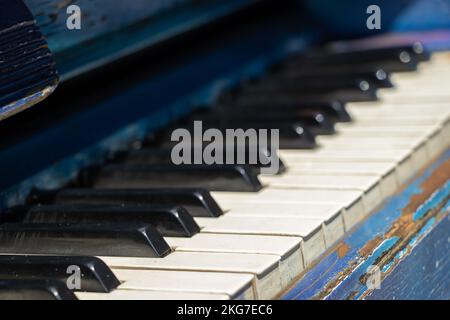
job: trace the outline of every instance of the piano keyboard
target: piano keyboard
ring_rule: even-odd
[[[388,84],[380,82],[376,91],[376,76],[370,78],[374,67],[390,75],[392,71],[412,71],[417,66],[411,63],[428,59],[408,47],[394,51],[366,52],[352,65],[349,58],[330,55],[311,59],[318,67],[307,75],[295,73],[303,58],[293,58],[258,82],[246,84],[222,100],[220,108],[243,107],[267,115],[276,110],[280,115],[274,122],[282,125],[280,158],[285,169],[277,175],[261,175],[254,168],[221,165],[206,167],[176,168],[151,151],[159,147],[145,141],[141,150],[133,150],[103,167],[85,171],[69,188],[53,191],[34,191],[26,207],[12,208],[0,230],[0,298],[16,297],[70,299],[274,299],[341,238],[397,191],[411,178],[447,148],[450,141],[450,92],[449,88],[450,54],[434,53],[430,61],[423,61],[414,72],[394,73],[391,78],[396,88],[385,88]],[[79,266],[83,272],[80,290],[73,292],[64,287],[67,266]],[[291,92],[276,83],[295,82],[295,75],[301,79],[326,78],[326,89],[312,82]],[[272,106],[257,102],[269,90],[268,101],[278,102]],[[330,97],[338,97],[347,104],[329,104]],[[237,111],[234,119],[243,124],[247,119]],[[260,127],[271,127],[270,120],[256,121]],[[294,117],[304,121],[291,132]],[[343,89],[336,80],[348,79]],[[302,100],[311,107],[295,107]],[[359,86],[353,87],[350,80],[359,81]]]

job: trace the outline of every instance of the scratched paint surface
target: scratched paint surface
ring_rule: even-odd
[[[193,1],[191,0],[168,0],[164,1],[144,0],[122,1],[100,0],[25,0],[25,2],[33,12],[37,22],[50,40],[52,48],[57,51],[63,50],[79,42],[85,41],[106,32],[114,31],[153,16]],[[71,5],[76,5],[81,8],[82,16],[82,29],[72,33],[67,32],[66,23],[67,16],[66,8]]]
[[[25,0],[34,15],[43,33],[47,36],[50,49],[54,52],[62,82],[66,80],[80,74],[180,34],[186,31],[191,30],[258,2],[260,0],[178,0],[157,1],[149,0],[123,1],[97,0]],[[66,8],[71,4],[79,5],[82,13],[81,30],[68,30],[66,26]]]
[[[450,258],[449,254],[450,250],[449,232],[450,228],[450,216],[446,216],[435,228],[427,228],[423,230],[425,234],[423,240],[419,242],[414,250],[410,255],[406,256],[402,263],[398,264],[395,268],[384,280],[379,290],[375,290],[365,299],[450,299]],[[450,210],[450,202],[445,210]]]
[[[317,298],[336,299],[359,298],[365,296],[367,288],[360,282],[360,278],[366,273],[367,267],[396,245],[398,237],[384,237],[392,230],[392,226],[401,219],[405,209],[410,205],[411,199],[416,199],[421,194],[423,185],[438,167],[450,161],[450,149],[444,155],[418,178],[411,182],[402,193],[389,199],[379,212],[371,216],[341,242],[335,250],[327,255],[312,269],[305,274],[299,282],[295,284],[288,293],[284,295],[282,299],[306,299]],[[449,172],[443,172],[447,177],[447,181],[437,193],[433,194],[428,202],[414,210],[413,219],[419,219],[429,209],[436,205],[449,196],[450,190]],[[323,290],[338,278],[342,279],[324,295]],[[384,266],[384,271],[388,272],[394,266],[388,261]],[[396,257],[400,260],[406,252],[399,251]],[[431,219],[428,223],[434,227],[435,221]],[[342,270],[352,270],[347,274],[343,274]],[[449,207],[444,207],[446,215]],[[410,244],[414,246],[414,237]],[[426,223],[423,230],[428,230]]]

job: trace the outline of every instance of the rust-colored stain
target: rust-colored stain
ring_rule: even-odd
[[[413,219],[413,215],[422,204],[428,199],[429,199],[434,192],[445,184],[450,178],[450,159],[448,159],[439,166],[433,172],[421,185],[421,192],[412,196],[407,206],[402,210],[402,214],[398,220],[393,225],[390,230],[386,233],[385,238],[389,238],[396,236],[403,238],[408,235],[416,224]]]
[[[412,196],[410,199],[409,203],[402,211],[402,213],[398,220],[394,222],[389,230],[385,233],[383,237],[379,236],[367,242],[365,246],[360,249],[359,252],[362,257],[368,257],[374,250],[385,239],[389,239],[393,237],[399,237],[399,239],[404,239],[416,232],[419,224],[413,220],[413,215],[422,204],[428,199],[429,199],[434,192],[445,184],[450,178],[450,159],[448,159],[435,169],[432,173],[420,186],[421,192]]]
[[[410,202],[408,206],[404,210],[404,212],[413,213],[437,188],[443,185],[446,181],[450,179],[450,159],[441,164],[432,174],[432,175],[425,180],[421,185],[423,192],[412,197]]]
[[[375,248],[381,244],[384,239],[388,239],[394,237],[398,237],[402,239],[408,236],[412,231],[416,230],[417,224],[413,219],[413,215],[417,210],[435,191],[446,183],[450,178],[450,159],[448,159],[439,166],[433,172],[421,185],[421,192],[412,196],[409,203],[402,211],[400,218],[396,221],[393,224],[383,237],[379,236],[367,242],[366,245],[359,250],[361,257],[368,257],[373,252]]]
[[[380,236],[377,237],[367,242],[365,246],[360,249],[359,252],[361,256],[366,257],[370,255],[374,250],[374,249],[380,245],[383,240],[384,239]]]
[[[337,245],[336,250],[337,253],[339,258],[342,258],[346,256],[350,249],[348,245],[344,242],[342,242]]]
[[[377,264],[381,266],[392,258],[400,250],[406,246],[408,242],[428,220],[432,215],[437,214],[441,208],[436,208],[422,219],[414,221],[413,216],[417,209],[431,197],[434,192],[442,187],[450,178],[450,159],[448,159],[431,172],[430,176],[424,180],[420,187],[421,192],[412,196],[407,206],[403,209],[400,217],[393,223],[391,227],[383,236],[379,236],[367,242],[359,251],[361,258],[366,258],[373,253],[376,247],[380,245],[384,239],[389,239],[393,237],[398,237],[399,241],[394,247],[379,258]],[[357,260],[350,264],[348,268],[340,272],[336,279],[328,284],[320,294],[314,298],[320,299],[324,298],[327,294],[348,276],[352,273],[357,264]],[[344,257],[350,248],[342,241],[335,249],[340,258]]]

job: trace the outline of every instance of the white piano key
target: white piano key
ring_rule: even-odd
[[[298,203],[294,204],[290,203],[280,203],[274,202],[270,203],[250,203],[228,202],[224,208],[227,216],[249,216],[272,217],[294,217],[317,218],[326,220],[332,218],[343,210],[342,204],[332,203]]]
[[[352,137],[340,137],[340,139],[329,140],[323,139],[325,140],[319,139],[320,144],[319,148],[325,148],[329,151],[338,150],[354,150],[362,152],[367,150],[371,150],[375,149],[381,152],[391,152],[401,150],[410,151],[425,141],[427,139],[410,139],[408,143],[393,141],[387,137],[384,144],[383,144],[380,139],[364,139],[364,137],[355,137],[355,139]]]
[[[201,293],[187,292],[154,291],[132,290],[122,290],[118,289],[108,293],[80,292],[76,293],[77,298],[81,300],[182,300],[186,301],[197,300],[228,300],[231,298],[224,294]]]
[[[409,155],[403,158],[398,164],[396,169],[398,181],[400,185],[407,183],[407,182],[414,174],[416,172],[414,164],[414,160],[411,155],[410,153]]]
[[[392,161],[401,162],[410,155],[410,149],[386,150],[370,149],[362,151],[355,149],[328,149],[325,147],[321,149],[299,151],[295,150],[282,150],[279,152],[281,159],[289,163],[293,162],[310,161],[322,161],[329,162],[330,158],[334,161],[342,161],[346,162],[351,161],[367,161],[371,162],[378,161]]]
[[[211,219],[202,230],[203,233],[221,233],[266,235],[281,236],[291,236],[302,237],[302,248],[305,265],[307,265],[325,251],[325,238],[322,223],[322,219],[302,218],[294,218],[290,217],[277,219],[270,217],[259,217],[229,216],[225,215],[217,219]],[[201,221],[208,218],[200,218]]]
[[[442,124],[441,130],[439,134],[441,135],[441,141],[443,142],[442,145],[444,149],[450,145],[450,117],[447,121]]]
[[[339,123],[335,124],[335,127],[338,132],[343,130],[345,128],[355,126],[353,125],[368,127],[373,127],[381,124],[386,127],[391,127],[428,126],[438,125],[442,123],[442,119],[441,116],[428,116],[426,117],[417,117],[409,118],[405,117],[385,118],[381,120],[375,117],[373,118],[366,118],[356,119],[356,122],[346,123]]]
[[[153,270],[143,268],[137,269],[130,269],[118,268],[112,270],[122,283],[118,290],[125,291],[135,290],[146,291],[162,291],[192,293],[213,294],[219,294],[226,295],[232,299],[255,299],[254,293],[252,285],[253,277],[251,274],[226,273],[214,272],[205,272]]]
[[[127,269],[154,270],[192,271],[201,272],[212,272],[235,273],[251,274],[254,277],[252,281],[256,297],[260,299],[268,299],[272,298],[283,289],[280,268],[280,257],[276,255],[256,254],[213,253],[207,252],[174,252],[163,258],[138,258],[116,257],[100,257],[104,262],[114,270]],[[131,285],[129,289],[134,289]],[[119,273],[118,277],[122,278]]]
[[[236,253],[259,254],[268,254],[280,256],[280,270],[282,277],[282,284],[283,288],[287,287],[293,279],[303,271],[304,267],[303,259],[300,245],[302,240],[300,237],[261,236],[257,235],[225,234],[221,234],[200,233],[190,238],[173,238],[171,237],[165,238],[169,245],[177,251],[200,252],[217,252]]]
[[[234,234],[286,236],[305,237],[312,233],[322,232],[321,227],[322,219],[316,218],[294,217],[285,217],[278,219],[273,219],[273,217],[247,216],[231,216],[225,215],[215,219],[205,218],[195,218],[200,221],[208,219],[208,222],[201,222],[204,227],[201,233],[217,233]]]
[[[314,162],[316,161],[305,162],[289,163],[288,168],[289,172],[294,174],[327,175],[375,175],[382,176],[396,168],[395,162],[391,161],[379,162],[357,162],[353,161],[343,162],[332,162],[331,158],[329,162]]]
[[[357,190],[366,191],[379,183],[379,177],[374,175],[340,175],[336,176],[330,175],[320,175],[296,174],[289,171],[287,173],[281,176],[264,176],[260,177],[261,182],[272,187],[293,188],[310,189],[353,190]]]
[[[257,193],[250,193],[246,194],[230,192],[213,192],[212,195],[222,207],[227,207],[235,203],[241,203],[258,204],[263,205],[267,203],[279,203],[292,204],[311,203],[340,204],[344,209],[344,222],[347,230],[366,216],[368,213],[365,209],[362,196],[363,192],[359,191],[345,190],[314,190],[306,189],[298,190],[267,188]]]
[[[384,101],[388,102],[405,101],[403,102],[418,101],[428,102],[432,103],[438,101],[446,102],[450,102],[450,92],[446,92],[439,89],[431,90],[424,90],[426,89],[418,90],[412,90],[408,91],[400,92],[391,92],[383,91],[378,97]],[[413,89],[416,86],[412,86]]]
[[[280,189],[266,188],[258,192],[254,193],[224,192],[211,192],[212,195],[222,207],[227,207],[227,203],[258,203],[262,204],[267,203],[325,203],[340,204],[344,206],[350,205],[362,196],[362,192],[358,191],[340,190],[298,190]]]
[[[432,78],[420,77],[419,78],[406,80],[401,81],[397,82],[398,85],[396,90],[382,90],[380,96],[382,100],[390,101],[393,99],[402,99],[406,98],[409,99],[412,97],[421,98],[430,97],[429,102],[433,102],[438,98],[442,99],[443,98],[448,97],[450,86],[447,81],[448,81],[448,77],[439,79],[439,77]]]
[[[384,163],[348,162],[324,163],[320,162],[316,163],[311,163],[301,164],[289,166],[289,172],[293,174],[307,174],[313,176],[327,176],[331,175],[336,176],[343,176],[350,175],[354,176],[361,175],[365,176],[370,175],[378,176],[380,179],[380,185],[383,196],[385,197],[392,196],[399,186],[395,163],[390,162]]]
[[[382,123],[377,126],[360,126],[344,127],[340,128],[338,135],[341,136],[356,136],[360,137],[364,136],[373,137],[394,137],[392,138],[401,137],[427,137],[436,129],[436,125],[430,126],[414,126],[410,127],[402,126],[395,127],[389,126],[382,126]]]
[[[411,157],[416,173],[417,172],[425,166],[431,159],[431,155],[428,148],[427,142],[424,142],[416,147],[413,151]],[[427,141],[433,136],[431,134]]]
[[[268,217],[272,219],[278,219],[287,217],[315,219],[320,219],[323,221],[323,225],[325,237],[325,243],[330,246],[343,236],[345,232],[344,221],[343,219],[344,209],[341,204],[311,203],[299,203],[295,204],[281,203],[266,203],[262,204],[254,203],[228,203],[226,216],[263,217]],[[204,223],[202,220],[200,223]]]
[[[360,175],[352,176],[331,176],[297,175],[289,173],[283,176],[276,176],[260,177],[261,181],[273,188],[306,189],[333,190],[359,190],[364,192],[363,198],[365,207],[368,211],[372,211],[383,200],[383,196],[380,184],[381,180],[378,176],[364,176]]]
[[[353,117],[355,117],[356,121],[360,118],[372,118],[376,117],[380,119],[396,117],[416,117],[439,114],[445,117],[449,114],[449,110],[447,102],[443,103],[425,103],[421,101],[416,101],[415,103],[409,102],[406,104],[402,104],[398,102],[394,103],[387,103],[381,108],[373,108],[369,108],[355,104],[350,104],[346,107]]]
[[[427,139],[414,137],[388,137],[390,138],[382,137],[364,137],[352,136],[354,137],[334,135],[336,136],[320,136],[316,138],[318,144],[323,148],[346,149],[357,149],[359,150],[372,149],[376,148],[382,150],[412,149]]]
[[[449,130],[450,123],[448,122],[443,125],[442,125],[440,129],[435,131],[435,133],[428,139],[427,144],[427,151],[430,159],[434,159],[438,157],[446,148],[449,145],[450,141],[450,135],[449,137],[450,128]]]
[[[335,176],[330,179],[343,187],[345,185],[335,179],[340,176],[347,177],[355,183],[354,187],[358,188],[358,184],[361,188],[364,184],[359,184],[358,181],[357,176],[364,176],[367,180],[367,176],[373,176],[378,177],[382,195],[385,198],[390,196],[396,191],[399,186],[395,162],[312,162],[300,163],[292,165],[288,162],[285,161],[288,166],[289,174],[293,176],[299,174],[309,176],[311,180],[314,176],[324,176],[316,181],[325,180],[322,182],[327,183],[328,176]]]
[[[396,86],[396,90],[381,90],[379,93],[379,97],[384,101],[408,101],[415,97],[418,101],[428,98],[426,102],[441,101],[446,101],[449,97],[449,92],[450,86],[448,83],[448,77],[437,75],[432,76],[431,68],[425,72],[421,72],[423,76],[419,77],[406,79],[407,78],[402,79],[398,77],[395,81],[395,76],[391,79]]]
[[[383,194],[386,198],[391,196],[394,195],[400,186],[400,181],[397,170],[397,166],[395,168],[387,172],[382,176],[380,184],[381,188]]]

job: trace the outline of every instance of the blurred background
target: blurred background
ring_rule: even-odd
[[[397,32],[411,31],[445,29],[450,29],[450,0],[338,0],[302,0],[304,9],[308,11],[319,27],[330,35],[336,37],[353,37],[362,36],[378,32],[399,31]],[[367,16],[366,10],[369,5],[378,5],[381,10],[381,30],[367,30],[366,25]]]

